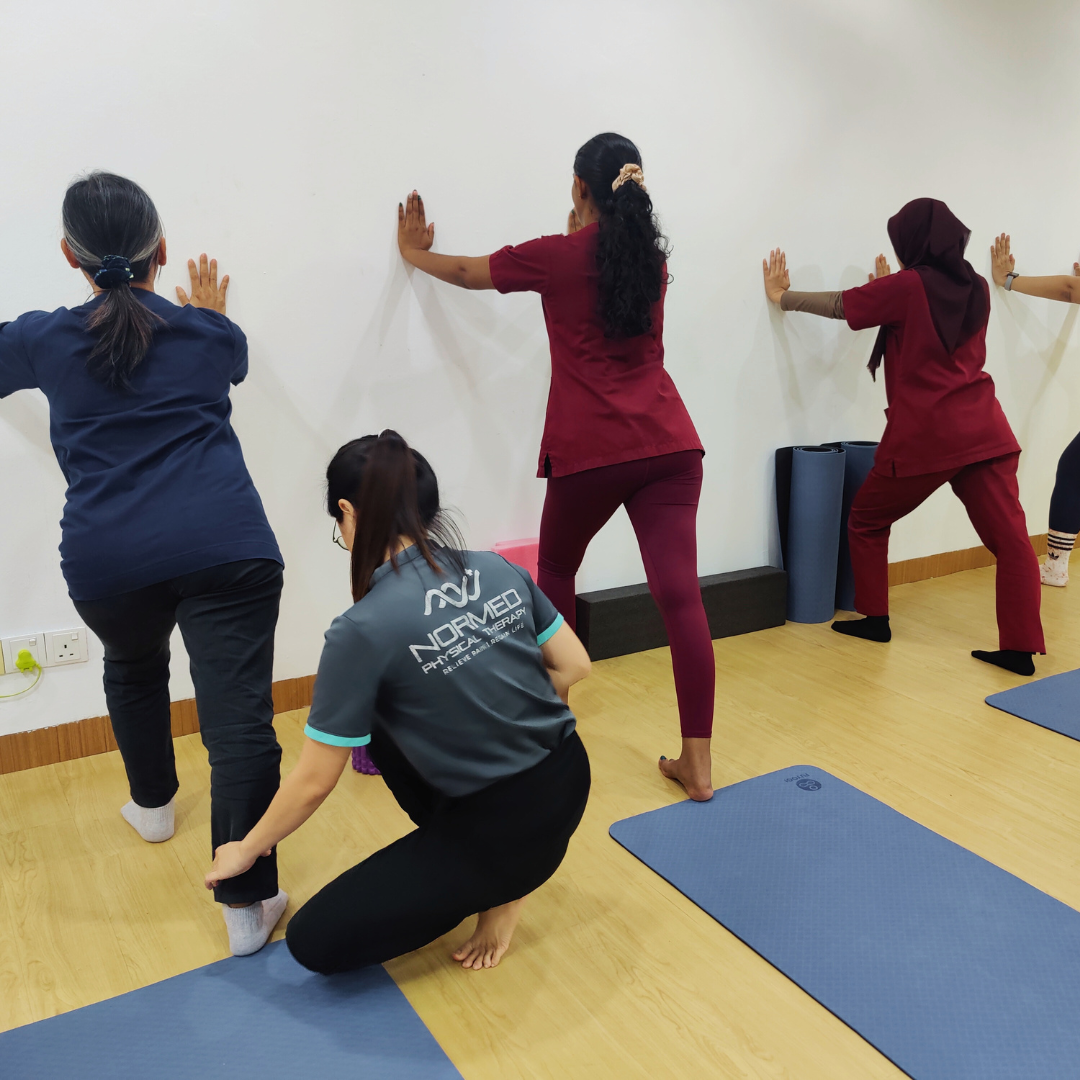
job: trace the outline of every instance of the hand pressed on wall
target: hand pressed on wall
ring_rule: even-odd
[[[404,206],[399,203],[398,212],[398,242],[400,252],[404,255],[407,250],[428,250],[433,246],[435,223],[427,223],[422,199],[415,190],[408,196]]]
[[[191,305],[197,307],[213,309],[224,315],[226,311],[226,296],[230,278],[227,274],[222,278],[219,287],[217,259],[209,259],[204,252],[200,257],[198,267],[194,260],[189,259],[188,264],[191,286],[190,297],[180,286],[176,287],[177,297],[181,306]]]
[[[875,272],[869,274],[869,282],[888,276],[892,273],[891,268],[886,258],[883,254],[879,254],[876,258],[875,263]]]
[[[784,292],[790,288],[790,279],[786,264],[786,255],[780,248],[771,250],[768,260],[763,260],[764,287],[768,300],[774,303],[779,303]]]

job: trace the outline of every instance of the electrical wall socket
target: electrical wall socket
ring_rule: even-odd
[[[84,627],[68,630],[44,633],[45,657],[43,666],[60,666],[87,661],[87,635]]]
[[[9,673],[17,672],[16,660],[20,651],[24,649],[28,650],[42,667],[46,666],[47,661],[43,634],[31,634],[22,636],[3,639],[0,645],[2,645],[5,670]]]
[[[16,660],[19,652],[24,649],[28,650],[42,667],[63,666],[88,661],[87,634],[86,628],[74,628],[69,630],[32,634],[2,639],[0,643],[0,673],[17,673]]]

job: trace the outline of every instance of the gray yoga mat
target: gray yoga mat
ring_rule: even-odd
[[[1080,669],[1040,679],[986,697],[986,703],[996,708],[1080,742]],[[1080,1062],[1076,1072],[1080,1076]]]
[[[838,565],[835,598],[835,605],[838,610],[855,611],[855,589],[847,530],[848,518],[853,500],[872,468],[878,442],[850,441],[838,444],[844,451],[845,465],[839,540]]]
[[[1080,1075],[1080,913],[817,767],[795,766],[721,789],[709,803],[683,802],[614,824],[610,835],[917,1080],[1062,1080]]]
[[[795,622],[814,623],[826,621],[835,614],[835,596],[844,477],[844,451],[834,446],[798,446],[778,450],[776,456],[778,514],[784,567],[788,575],[787,619]]]
[[[321,1080],[462,1080],[459,1074],[383,967],[377,966],[344,975],[325,977],[311,974],[295,962],[281,941],[250,957],[227,959],[106,1001],[0,1034],[0,1076],[5,1080],[194,1080],[291,1080],[313,1076]]]

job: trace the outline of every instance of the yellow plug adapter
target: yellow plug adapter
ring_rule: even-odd
[[[20,671],[25,673],[40,669],[40,665],[31,652],[27,649],[21,649],[18,653],[16,659],[16,668]]]

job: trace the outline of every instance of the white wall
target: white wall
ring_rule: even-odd
[[[701,517],[702,574],[774,560],[771,460],[776,445],[881,434],[884,391],[863,371],[873,334],[767,309],[757,268],[771,244],[786,245],[796,288],[857,285],[887,242],[885,219],[912,196],[943,197],[972,229],[971,260],[985,273],[992,234],[1010,229],[1023,271],[1066,272],[1077,254],[1080,208],[1073,191],[1080,149],[1073,91],[1079,14],[1073,3],[949,0],[664,0],[385,2],[197,0],[181,6],[120,0],[55,0],[47,5],[5,4],[0,57],[0,318],[83,301],[86,289],[57,252],[59,207],[67,181],[88,168],[111,168],[145,185],[164,216],[172,259],[160,283],[170,296],[188,256],[207,249],[233,277],[229,312],[251,339],[251,378],[234,394],[236,426],[288,563],[277,678],[313,672],[326,623],[348,603],[346,556],[330,545],[330,522],[321,509],[321,473],[330,454],[345,438],[394,425],[431,457],[475,547],[536,532],[544,485],[533,477],[547,384],[546,341],[537,298],[464,293],[404,271],[394,247],[395,203],[415,185],[425,194],[442,251],[477,254],[563,227],[574,150],[597,131],[615,129],[639,142],[649,185],[675,247],[666,323],[669,366],[709,449]],[[75,625],[56,555],[64,486],[48,443],[46,402],[34,392],[0,401],[0,635]],[[1080,426],[1080,373],[1071,308],[994,293],[988,365],[1025,451],[1020,479],[1031,532],[1043,531],[1056,456]],[[90,665],[50,671],[33,695],[0,705],[0,734],[104,713],[97,642]],[[943,492],[894,531],[893,559],[977,544],[959,505]],[[629,527],[618,518],[592,547],[579,582],[587,589],[644,579]],[[173,698],[192,693],[183,663],[175,664]]]

